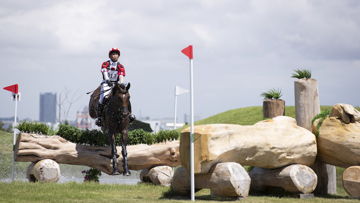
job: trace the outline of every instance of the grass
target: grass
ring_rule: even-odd
[[[263,120],[263,111],[262,106],[251,106],[253,107],[248,107],[235,109],[224,112],[218,114],[198,121],[194,123],[194,125],[217,124],[229,124],[248,125],[252,125],[258,122]],[[295,106],[286,106],[285,109],[285,116],[290,116],[288,117],[296,118],[295,111]],[[321,111],[327,110],[331,110],[333,106],[321,106]],[[176,129],[180,131],[190,126],[191,125],[185,125],[184,127]],[[357,107],[358,111],[360,108]]]
[[[188,197],[173,195],[165,195],[169,192],[169,187],[154,186],[147,184],[129,185],[86,183],[80,183],[70,182],[62,184],[50,183],[45,184],[39,183],[15,182],[11,183],[0,183],[0,202],[85,202],[135,202],[139,203],[146,202],[190,202]],[[250,194],[244,202],[254,203],[263,202],[300,202],[313,202],[328,203],[336,201],[337,202],[358,202],[358,200],[350,199],[345,196],[338,196],[316,197],[313,199],[299,199],[295,198],[289,193],[280,190],[270,193],[264,194],[251,191]],[[209,202],[232,201],[235,200],[231,198],[211,197],[209,189],[203,189],[195,194],[196,202]]]
[[[139,203],[146,202],[188,202],[189,198],[173,194],[168,187],[155,186],[146,184],[131,185],[84,183],[69,182],[62,184],[49,183],[45,184],[37,183],[31,183],[23,181],[17,181],[10,183],[0,182],[0,202],[115,202],[135,202]],[[304,202],[319,202],[323,203],[338,202],[358,202],[358,200],[349,198],[342,186],[342,175],[345,169],[336,166],[337,176],[337,195],[330,195],[323,197],[316,197],[313,199],[296,199],[289,193],[280,188],[267,193],[261,193],[251,190],[249,195],[244,202]],[[219,123],[224,123],[246,125],[251,125],[262,120],[262,106],[252,106],[254,107],[241,108],[227,111],[199,121],[194,123],[197,125]],[[0,131],[0,179],[11,178],[12,158],[12,150],[13,134],[2,131]],[[207,202],[232,201],[233,199],[229,198],[211,197],[209,189],[203,189],[195,194],[196,202]],[[15,180],[23,180],[26,169],[30,163],[22,163],[17,162],[15,166]],[[60,165],[62,174],[69,172],[71,174],[77,173],[82,177],[80,166],[73,166],[69,167]],[[295,118],[295,106],[285,106],[285,115],[291,117]],[[321,111],[327,110],[331,110],[332,106],[321,106]]]

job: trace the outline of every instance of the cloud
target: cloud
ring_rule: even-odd
[[[37,96],[39,92],[62,92],[65,87],[82,92],[87,92],[98,86],[101,80],[100,69],[101,63],[108,59],[108,50],[112,47],[118,47],[121,51],[120,61],[125,65],[127,75],[124,79],[132,83],[131,93],[134,113],[141,111],[152,118],[171,117],[173,105],[173,88],[178,85],[189,89],[189,80],[188,59],[179,51],[190,44],[194,45],[194,80],[196,112],[206,117],[229,109],[262,104],[261,93],[271,88],[279,88],[283,90],[287,105],[293,105],[294,101],[291,74],[294,69],[311,69],[320,86],[320,96],[322,101],[330,104],[343,99],[347,101],[354,102],[360,98],[345,92],[356,92],[357,83],[355,75],[359,75],[360,20],[357,16],[360,11],[360,2],[351,0],[337,1],[311,1],[307,0],[291,1],[282,0],[268,1],[237,1],[233,0],[219,1],[212,0],[194,1],[189,0],[183,1],[177,0],[165,2],[160,0],[150,1],[93,1],[77,0],[47,1],[43,0],[31,1],[14,0],[0,2],[0,59],[2,63],[1,70],[4,74],[9,67],[19,75],[14,79],[6,74],[0,75],[3,87],[21,81],[21,89],[27,110],[22,112],[23,117],[38,116],[38,105]],[[88,98],[84,96],[74,107],[73,116],[88,103]],[[188,102],[184,100],[183,104],[179,99],[179,115],[188,111]],[[5,115],[12,115],[13,111],[0,106],[0,111]],[[341,93],[341,99],[333,91],[339,92],[345,86],[348,90]],[[350,78],[345,82],[339,84],[339,77]],[[5,106],[13,105],[3,100]],[[339,74],[343,69],[349,72]],[[0,97],[5,98],[4,90]]]

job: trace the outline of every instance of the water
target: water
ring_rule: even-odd
[[[88,170],[90,168],[86,166],[60,164],[60,178],[58,183],[75,182],[81,183],[84,182],[84,174],[80,173],[84,170]],[[122,176],[124,175],[111,176],[104,173],[99,177],[100,184],[116,184],[135,185],[140,182],[140,171],[131,171],[131,176]],[[16,162],[15,165],[14,181],[20,181],[29,182],[26,176],[26,171],[29,164],[30,166],[30,162],[22,162],[20,163]],[[8,163],[1,165],[2,171],[0,171],[0,182],[8,182],[8,183],[12,182],[11,174],[12,166],[9,160]],[[0,162],[1,164],[1,159]]]
[[[127,177],[125,176],[120,175],[116,176],[111,176],[103,173],[100,177],[99,180],[100,184],[118,184],[131,185],[135,185],[140,182],[141,182],[138,174],[137,178],[135,175],[139,173],[137,173],[132,171],[132,175]],[[81,183],[84,182],[84,178],[74,177],[75,176],[68,177],[70,176],[65,176],[61,175],[59,180],[58,183],[65,183],[70,181],[75,182]]]

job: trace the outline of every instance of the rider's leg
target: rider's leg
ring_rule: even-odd
[[[101,126],[102,122],[102,113],[104,105],[103,103],[104,99],[110,92],[108,89],[110,89],[110,88],[107,83],[103,82],[101,88],[101,90],[99,102],[97,106],[97,118],[98,116],[96,123],[96,125]]]

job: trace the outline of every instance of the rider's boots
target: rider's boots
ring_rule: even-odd
[[[99,103],[98,104],[96,110],[97,108],[97,115],[98,117],[95,124],[100,127],[101,127],[102,123],[102,117],[101,119],[102,112],[104,105]]]
[[[136,118],[134,114],[131,114],[132,110],[131,112],[131,104],[129,100],[129,104],[128,109],[130,113],[129,118],[129,123],[131,124]]]

